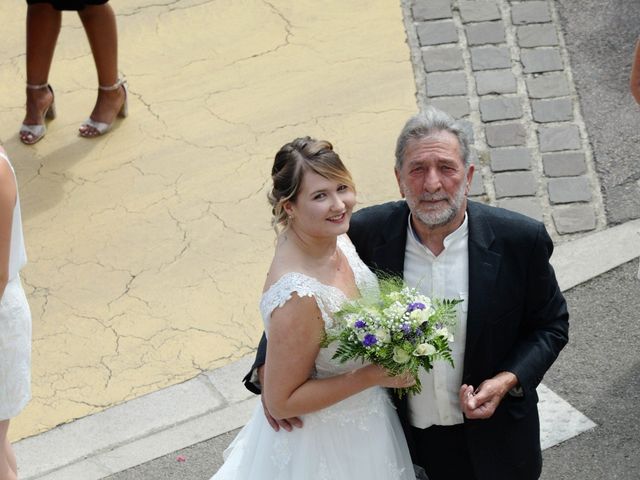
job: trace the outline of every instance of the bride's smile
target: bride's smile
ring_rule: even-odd
[[[307,237],[333,237],[347,232],[353,208],[356,202],[356,196],[353,188],[339,181],[326,178],[312,171],[307,171],[303,175],[299,190],[295,200],[289,201],[285,207],[290,221],[288,226],[298,234]]]

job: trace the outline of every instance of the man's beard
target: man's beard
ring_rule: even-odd
[[[424,193],[417,198],[411,196],[405,195],[412,214],[422,223],[429,228],[439,227],[450,223],[456,216],[462,207],[466,198],[465,189],[466,185],[464,181],[452,199],[445,193],[432,194]],[[435,200],[444,200],[448,203],[446,206],[434,211],[424,211],[420,209],[420,201],[433,201]],[[405,192],[409,191],[405,184],[404,189]]]

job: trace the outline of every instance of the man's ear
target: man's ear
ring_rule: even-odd
[[[468,168],[466,173],[466,177],[465,194],[468,195],[472,181],[473,175],[475,170],[475,166],[474,164],[470,164]]]
[[[394,168],[394,171],[398,185],[401,198],[405,198],[405,194],[404,193],[399,171],[396,166],[396,168]]]

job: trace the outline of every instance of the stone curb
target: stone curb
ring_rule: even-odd
[[[169,453],[183,447],[197,443],[240,427],[248,421],[250,413],[258,398],[243,387],[241,379],[252,364],[251,354],[222,368],[201,374],[190,380],[152,393],[17,442],[14,446],[19,462],[19,473],[22,480],[46,479],[51,480],[79,478],[85,480],[101,478]]]

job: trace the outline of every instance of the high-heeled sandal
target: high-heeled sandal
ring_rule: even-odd
[[[115,122],[108,123],[96,121],[90,118],[89,118],[83,122],[80,127],[79,135],[85,138],[92,138],[106,134],[112,127]],[[114,85],[108,86],[98,86],[99,90],[104,91],[114,91],[123,88],[125,96],[123,104],[116,117],[124,118],[128,116],[128,92],[126,79],[119,79]],[[82,127],[89,127],[94,130],[83,131]]]
[[[48,84],[35,85],[27,84],[26,88],[30,90],[38,90],[48,88],[53,97],[51,104],[47,108],[41,117],[43,123],[32,125],[22,124],[19,131],[20,139],[24,144],[31,145],[35,144],[45,136],[46,132],[46,128],[45,121],[54,119],[56,115],[55,104],[55,96],[52,87]]]

